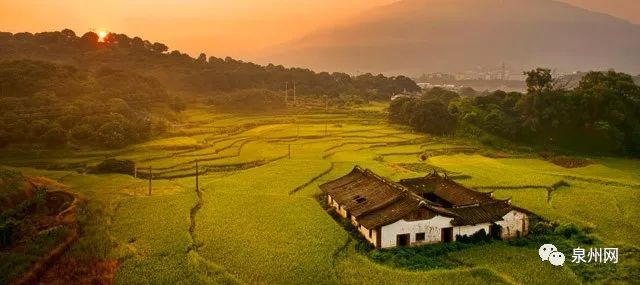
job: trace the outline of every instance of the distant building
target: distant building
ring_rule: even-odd
[[[495,237],[510,238],[527,235],[529,223],[527,211],[511,205],[510,200],[495,200],[490,193],[481,193],[465,187],[435,172],[424,177],[402,180],[397,183],[377,175],[371,171],[356,166],[349,174],[319,186],[326,195],[327,202],[342,217],[348,219],[369,242],[377,248],[386,248],[455,241],[460,236],[469,236],[482,230]]]
[[[391,100],[391,101],[396,100],[402,98],[417,98],[421,96],[421,93],[419,92],[408,92],[405,90],[404,92],[392,95]]]

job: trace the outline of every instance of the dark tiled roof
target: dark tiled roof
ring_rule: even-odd
[[[504,201],[494,200],[494,201],[473,206],[452,208],[449,210],[457,214],[451,224],[455,226],[466,225],[471,225],[495,222],[502,220],[503,216],[510,212],[513,209],[508,201]]]
[[[370,229],[392,223],[401,219],[411,220],[420,219],[428,219],[438,214],[449,217],[453,217],[452,225],[456,226],[465,225],[472,225],[500,221],[504,215],[514,209],[510,202],[492,199],[489,195],[469,189],[445,177],[441,177],[435,172],[425,177],[401,180],[399,184],[371,172],[356,166],[350,173],[345,176],[321,185],[319,187],[357,219],[360,224]],[[452,204],[453,208],[445,208],[420,196],[428,193],[432,194]]]
[[[473,205],[481,203],[489,203],[495,201],[487,194],[478,192],[461,185],[450,179],[440,176],[435,172],[424,177],[407,179],[401,180],[400,183],[420,195],[431,193],[443,200],[444,200],[450,203],[455,207]]]
[[[320,188],[329,195],[352,215],[356,217],[360,224],[370,229],[375,227],[392,223],[405,217],[411,214],[422,207],[432,212],[452,217],[455,216],[452,212],[424,199],[412,192],[404,186],[377,175],[369,170],[364,170],[357,166],[350,173],[345,176],[321,185]]]

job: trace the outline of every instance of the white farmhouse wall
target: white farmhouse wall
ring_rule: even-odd
[[[347,217],[347,213],[343,206],[342,208],[335,200],[334,201],[330,195],[327,195],[327,201],[330,206],[334,208],[339,215],[344,218],[346,218]]]
[[[486,234],[489,234],[491,223],[482,223],[484,224],[472,225],[468,225],[456,227],[454,227],[453,232],[453,239],[457,241],[457,236],[470,236],[484,229]]]
[[[425,241],[419,243],[436,243],[441,241],[441,228],[451,227],[452,218],[451,218],[438,215],[428,220],[410,221],[400,220],[392,224],[381,227],[381,247],[384,248],[395,247],[397,242],[397,235],[404,234],[410,234],[410,244],[416,244],[416,233],[425,233]]]
[[[433,243],[438,243],[442,241],[442,228],[450,228],[453,218],[438,215],[428,220],[412,221],[400,220],[392,224],[381,227],[378,231],[371,229],[371,236],[369,233],[369,229],[359,224],[355,217],[351,216],[351,222],[365,238],[376,247],[384,248],[397,247],[397,235],[410,234],[409,245],[415,245]],[[501,237],[505,239],[514,238],[518,236],[523,236],[528,234],[529,222],[527,214],[516,210],[512,210],[503,217],[503,220],[495,223],[502,227]],[[453,227],[453,240],[457,240],[457,236],[470,236],[479,231],[484,229],[488,235],[490,232],[491,223],[484,223],[482,224]],[[327,200],[328,204],[335,209],[338,214],[343,218],[347,218],[347,211],[328,195]],[[425,241],[417,241],[415,235],[419,233],[425,233]],[[380,246],[376,243],[380,234]]]
[[[371,237],[369,234],[369,229],[361,225],[358,228],[357,226],[358,231],[363,235],[363,237],[373,245],[377,247],[376,241],[377,239],[377,231],[374,229],[371,230]]]
[[[506,239],[518,237],[518,235],[524,236],[528,234],[529,223],[527,214],[516,210],[512,210],[504,216],[502,221],[495,222],[502,227],[501,234],[502,239]]]
[[[351,216],[351,222],[353,226],[357,228],[360,233],[371,243],[375,246],[377,246],[376,242],[378,233],[375,229],[371,229],[371,236],[369,233],[369,229],[359,224],[359,223],[354,216]],[[347,218],[347,211],[342,207],[340,207],[338,203],[329,195],[327,195],[327,203],[343,218]]]

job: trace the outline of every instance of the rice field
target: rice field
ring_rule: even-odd
[[[48,176],[60,181],[89,200],[89,209],[100,213],[86,218],[87,232],[68,254],[90,254],[120,261],[115,280],[119,284],[231,284],[235,283],[264,284],[572,284],[581,282],[569,268],[550,268],[548,263],[540,262],[536,251],[499,244],[480,245],[451,255],[462,264],[459,268],[424,271],[411,271],[383,266],[357,252],[343,228],[326,213],[316,198],[320,193],[317,185],[344,175],[357,164],[395,180],[423,175],[432,169],[445,170],[460,178],[458,182],[481,191],[493,191],[496,198],[511,198],[513,203],[550,220],[574,223],[589,227],[608,243],[640,246],[640,229],[635,222],[640,219],[640,161],[620,158],[592,158],[596,164],[576,169],[566,169],[529,155],[498,158],[483,156],[480,148],[466,142],[417,134],[405,128],[387,124],[380,103],[359,108],[352,113],[259,116],[220,114],[204,107],[192,107],[181,115],[181,122],[172,127],[167,137],[114,151],[36,152],[3,151],[0,165],[12,166],[28,175]],[[148,197],[148,181],[128,175],[102,175],[77,173],[77,169],[92,167],[107,158],[129,159],[135,161],[141,176],[153,167],[152,195]],[[195,190],[195,161],[200,167],[200,195]],[[570,185],[548,192],[546,188],[562,180]]]

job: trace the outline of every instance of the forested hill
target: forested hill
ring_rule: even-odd
[[[0,148],[10,144],[42,144],[48,147],[63,147],[69,144],[78,146],[89,145],[116,148],[144,140],[163,132],[166,124],[165,112],[152,112],[151,108],[166,108],[172,106],[174,110],[182,110],[182,104],[170,96],[158,80],[131,72],[103,67],[95,71],[83,71],[71,66],[31,60],[13,60],[0,62]]]
[[[345,94],[361,96],[368,99],[388,99],[391,95],[404,91],[416,91],[420,88],[410,79],[404,76],[388,77],[380,75],[365,74],[353,77],[344,73],[317,73],[308,69],[298,68],[288,68],[278,65],[263,66],[230,58],[207,57],[204,53],[197,58],[193,58],[186,54],[176,51],[168,52],[168,47],[161,43],[152,43],[137,37],[131,38],[123,34],[110,34],[101,42],[98,35],[92,32],[79,36],[69,29],[63,31],[36,33],[0,33],[0,60],[33,59],[55,62],[72,65],[84,70],[96,70],[105,66],[115,69],[133,71],[157,79],[169,89],[202,93],[213,92],[223,92],[243,89],[258,88],[280,91],[285,89],[287,81],[290,89],[295,81],[298,95],[331,96],[335,97]]]

